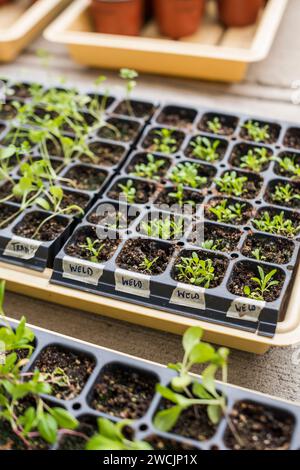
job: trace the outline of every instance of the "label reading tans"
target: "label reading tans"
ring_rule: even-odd
[[[141,297],[148,298],[150,297],[150,276],[145,275],[138,273],[133,273],[126,270],[120,269],[116,269],[115,274],[115,289],[118,291],[123,292]]]
[[[7,256],[21,259],[25,260],[29,260],[35,257],[36,253],[43,242],[23,238],[21,237],[15,236],[8,242],[2,256]]]
[[[63,257],[63,278],[64,278],[81,282],[88,284],[97,286],[100,279],[103,273],[104,265],[92,263],[85,260],[80,260],[67,256]]]
[[[174,289],[170,300],[170,304],[176,304],[182,306],[200,310],[205,310],[206,306],[205,297],[205,289],[200,287],[194,286],[189,286],[182,283],[178,283],[176,288]]]

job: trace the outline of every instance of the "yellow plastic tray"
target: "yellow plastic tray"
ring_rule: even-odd
[[[245,76],[249,63],[263,60],[268,54],[287,4],[289,0],[269,0],[256,25],[244,28],[234,28],[224,29],[216,20],[215,1],[208,3],[204,22],[197,33],[181,41],[173,41],[160,36],[154,23],[147,24],[142,32],[142,37],[134,37],[100,34],[93,32],[88,9],[91,0],[75,0],[70,7],[63,12],[55,22],[47,28],[44,34],[49,41],[65,44],[74,60],[84,65],[116,69],[125,66],[145,72],[188,77],[209,79],[225,81],[241,81]]]
[[[39,0],[30,7],[30,0],[19,0],[0,7],[0,61],[6,62],[14,60],[22,49],[56,16],[63,8],[70,3],[70,0]]]
[[[7,281],[8,290],[73,308],[78,309],[144,326],[177,334],[181,334],[190,326],[201,326],[205,331],[205,339],[214,343],[258,354],[264,354],[272,347],[281,347],[294,345],[300,342],[300,297],[299,293],[300,283],[300,267],[298,270],[284,320],[279,322],[274,337],[270,338],[263,337],[256,334],[207,322],[197,320],[147,307],[137,305],[61,286],[50,284],[51,270],[47,269],[42,273],[0,262],[0,278]]]

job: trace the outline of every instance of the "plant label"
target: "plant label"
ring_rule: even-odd
[[[64,256],[63,261],[63,278],[77,281],[92,285],[97,286],[100,279],[103,273],[104,265],[92,263],[85,260],[80,260],[68,256]]]
[[[6,256],[28,260],[34,258],[39,248],[42,244],[42,242],[23,238],[21,237],[15,236],[8,242],[2,256]]]
[[[266,303],[265,301],[259,301],[245,298],[241,297],[234,300],[231,304],[226,316],[229,318],[235,318],[247,321],[258,322],[260,314],[265,307]]]
[[[148,298],[150,297],[150,276],[138,273],[133,273],[126,270],[120,269],[116,269],[115,274],[115,289],[118,291],[123,292],[141,297]]]
[[[176,304],[182,306],[196,309],[201,310],[205,310],[206,306],[205,297],[205,289],[200,287],[194,286],[189,286],[182,283],[178,283],[176,288],[174,289],[170,300],[170,304]]]

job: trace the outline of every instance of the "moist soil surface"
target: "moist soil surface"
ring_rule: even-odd
[[[62,234],[70,221],[62,219],[55,217],[46,222],[35,236],[34,239],[40,241],[47,242],[55,240],[58,236]],[[27,238],[32,238],[35,232],[38,227],[48,216],[38,212],[34,212],[27,214],[13,230],[16,235]]]
[[[295,247],[293,243],[288,240],[276,238],[266,237],[259,235],[251,235],[247,237],[242,249],[242,254],[247,257],[255,259],[255,256],[253,255],[253,251],[259,249],[260,251],[260,255],[263,256],[263,261],[279,264],[285,264],[289,262],[293,253]]]
[[[107,176],[106,172],[90,167],[84,166],[73,166],[63,177],[69,179],[73,182],[65,183],[68,187],[75,187],[76,189],[90,191],[95,191],[100,189]]]
[[[120,160],[124,154],[124,147],[107,143],[101,142],[94,142],[89,145],[89,149],[93,152],[93,160],[87,155],[81,155],[80,160],[84,163],[92,164],[97,165],[101,165],[106,167],[110,167],[118,164]]]
[[[110,126],[105,126],[100,129],[98,133],[98,136],[105,139],[126,142],[130,142],[134,140],[137,136],[139,131],[139,123],[134,121],[124,120],[116,118],[111,118],[106,121]],[[113,125],[113,128],[109,127]]]
[[[92,372],[96,363],[91,357],[79,354],[53,345],[43,350],[35,362],[33,366],[34,369],[38,368],[40,372],[46,374],[52,374],[57,369],[61,369],[68,378],[69,384],[62,386],[56,385],[52,385],[52,395],[58,399],[70,400],[73,399],[80,394]]]
[[[122,230],[128,228],[130,225],[136,218],[139,214],[138,210],[135,215],[131,215],[130,216],[128,212],[132,210],[124,206],[120,206],[119,211],[117,207],[113,207],[109,203],[107,209],[103,210],[99,209],[99,214],[97,214],[97,210],[102,205],[99,205],[95,212],[93,212],[89,215],[88,220],[91,223],[95,225],[102,225],[112,229]],[[106,205],[104,202],[104,208]]]
[[[207,161],[207,160],[197,157],[194,153],[194,148],[191,144],[191,143],[196,141],[197,137],[208,139],[211,142],[212,146],[214,142],[219,141],[219,144],[215,151],[216,158],[215,161],[217,161],[221,160],[224,156],[228,146],[227,142],[225,140],[216,138],[210,138],[212,137],[198,135],[198,136],[193,137],[190,141],[188,146],[185,151],[185,155],[189,158],[191,159],[198,160]]]
[[[10,220],[4,223],[5,220],[10,217],[18,211],[18,209],[17,208],[13,208],[8,206],[0,205],[0,230],[2,230],[4,229],[13,222],[14,219],[10,219]]]
[[[83,209],[85,209],[89,203],[89,197],[84,194],[81,194],[77,192],[68,191],[64,191],[64,196],[61,204],[61,208],[64,209],[72,205],[76,205]],[[76,212],[77,214],[77,211],[73,211],[73,213]]]
[[[161,191],[158,197],[155,202],[155,205],[165,205],[169,206],[169,210],[173,212],[177,212],[181,213],[184,205],[190,205],[193,209],[196,205],[200,205],[203,201],[204,197],[201,193],[196,191],[185,189],[183,191],[183,198],[182,205],[179,204],[177,198],[171,195],[172,193],[176,193],[177,191],[176,187],[171,187],[173,188],[168,188]]]
[[[228,284],[228,290],[233,294],[239,296],[246,297],[244,293],[244,287],[249,285],[251,292],[255,291],[258,286],[258,284],[253,281],[252,282],[252,278],[259,278],[259,273],[257,268],[254,264],[245,262],[238,262],[235,266]],[[266,302],[273,302],[280,296],[283,284],[285,277],[282,271],[277,269],[277,273],[275,275],[272,279],[272,281],[279,281],[279,284],[271,287],[268,291],[264,293],[263,297]],[[269,266],[261,266],[266,274],[276,268]]]
[[[44,441],[40,437],[33,440],[29,440],[30,445],[29,449],[24,443],[12,430],[10,424],[6,421],[0,419],[0,451],[23,450],[21,451],[28,450],[45,450],[49,449],[49,444]]]
[[[153,195],[157,187],[153,184],[138,180],[131,180],[133,183],[133,187],[136,189],[134,203],[141,204],[147,203]],[[131,179],[129,178],[126,180],[119,180],[108,193],[108,197],[115,200],[121,200],[126,203],[126,196],[122,194],[122,188],[119,187],[120,184],[126,186],[127,182]]]
[[[261,189],[263,182],[260,177],[251,174],[245,173],[236,172],[236,176],[237,178],[242,177],[246,177],[247,179],[248,180],[243,183],[243,190],[241,195],[238,195],[234,193],[233,196],[236,196],[247,199],[253,199],[257,196]],[[226,194],[231,195],[225,192],[221,192],[220,187],[216,185],[217,191],[220,194]],[[231,173],[227,172],[222,175],[223,176]]]
[[[221,127],[215,134],[224,136],[228,136],[233,134],[236,128],[238,121],[238,119],[236,118],[223,115],[211,114],[207,114],[205,115],[204,115],[200,122],[198,126],[199,130],[209,133],[213,133],[211,129],[209,127],[209,122],[213,122],[214,118],[218,118],[220,123]]]
[[[137,370],[122,366],[116,364],[105,368],[102,372],[99,379],[92,392],[91,401],[91,406],[98,411],[124,419],[139,419],[145,415],[155,394],[155,387],[157,380],[155,376],[151,376]]]
[[[80,420],[80,426],[76,429],[76,433],[82,434],[82,436],[78,435],[66,435],[61,438],[59,445],[58,450],[85,450],[87,439],[85,438],[91,438],[97,431],[97,426],[95,418],[91,417],[85,417]]]
[[[247,223],[250,218],[251,218],[253,209],[251,205],[245,202],[243,202],[236,200],[230,199],[226,199],[228,202],[226,208],[230,208],[231,205],[235,205],[237,203],[244,204],[245,206],[242,210],[242,216],[231,220],[227,222],[221,222],[224,223],[229,223],[233,225],[242,225]],[[205,210],[205,218],[209,220],[218,221],[217,216],[211,212],[210,213],[210,208],[218,206],[224,199],[220,198],[215,198],[209,202],[210,203],[206,205]]]
[[[275,125],[265,122],[259,122],[259,126],[263,127],[267,124],[269,126],[268,130],[269,138],[267,138],[257,143],[273,144],[277,142],[279,135],[280,129]],[[242,127],[240,134],[241,137],[246,140],[253,141],[252,137],[249,135],[247,129],[243,128]],[[258,121],[253,121],[256,122]]]
[[[208,241],[213,240],[214,244],[216,250],[231,253],[236,250],[238,244],[242,234],[239,230],[235,230],[230,228],[219,225],[207,224],[204,225],[204,240],[200,238],[203,237],[203,233],[201,224],[198,224],[194,229],[193,234],[192,232],[191,242],[198,245]]]
[[[53,157],[63,158],[64,156],[64,152],[62,147],[60,143],[54,138],[53,140],[47,140],[46,144],[49,155]]]
[[[142,153],[138,155],[134,157],[134,158],[131,162],[126,169],[127,174],[133,174],[137,171],[136,166],[141,164],[145,164],[145,165],[149,164],[146,153]],[[170,160],[161,156],[154,156],[155,158],[155,162],[158,161],[162,161],[165,163],[158,170],[154,175],[155,176],[151,179],[160,180],[165,177],[166,174],[171,164]],[[144,178],[149,179],[147,176],[138,176]]]
[[[268,187],[264,196],[264,199],[268,202],[272,204],[283,206],[296,209],[300,209],[300,184],[291,182],[288,183],[285,181],[283,182],[278,180],[271,183]],[[291,193],[294,197],[289,200],[277,200],[276,195],[276,188],[283,188],[287,186],[287,184],[291,187],[293,193]]]
[[[174,439],[168,439],[164,437],[157,435],[153,435],[149,437],[144,440],[149,443],[155,451],[156,450],[166,450],[170,451],[175,450],[182,450],[187,451],[194,450],[198,450],[197,448],[187,444],[188,443],[181,442]]]
[[[162,129],[157,128],[149,131],[144,140],[142,146],[149,151],[154,152],[160,152],[159,147],[155,142],[156,139],[161,140],[161,138],[157,133],[156,135],[156,131],[160,131]],[[175,147],[177,149],[172,152],[169,153],[176,153],[180,148],[184,140],[185,136],[182,132],[178,131],[173,131],[171,135],[172,139],[176,140],[176,143],[170,145],[171,148]]]
[[[207,260],[211,258],[214,269],[214,279],[210,283],[209,289],[214,288],[220,285],[224,277],[226,270],[228,266],[228,259],[206,252],[198,251],[195,250],[201,260]],[[187,258],[192,257],[193,250],[186,251],[180,253],[175,262],[172,271],[172,275],[173,279],[183,283],[195,285],[197,284],[192,283],[185,279],[179,279],[179,271],[176,265],[181,264],[183,258]]]
[[[149,275],[158,275],[164,273],[174,249],[174,247],[151,240],[147,239],[132,239],[127,241],[117,259],[116,263],[120,268]],[[141,265],[144,261],[146,257],[150,261],[156,260],[153,264],[150,272],[139,265]]]
[[[65,250],[68,255],[72,257],[83,259],[90,261],[92,254],[82,245],[85,245],[87,237],[91,238],[92,242],[98,239],[95,228],[91,227],[85,229],[81,229],[76,235],[72,242],[66,246]],[[99,241],[102,242],[95,246],[96,249],[99,249],[102,244],[104,245],[97,258],[99,263],[108,261],[112,257],[116,250],[120,242],[120,239],[107,238]]]
[[[149,103],[132,100],[129,105],[127,101],[123,101],[118,105],[114,111],[114,113],[124,115],[130,117],[132,117],[144,119],[151,117],[154,112],[155,108],[153,104]]]
[[[225,437],[225,443],[227,447],[233,450],[287,450],[289,449],[294,427],[294,419],[287,413],[277,411],[259,404],[251,402],[240,402],[234,408],[231,414],[231,419],[237,433],[243,444],[239,444],[229,429],[226,430]]]
[[[233,149],[231,154],[230,161],[231,165],[241,168],[241,165],[244,163],[240,160],[245,156],[247,156],[248,153],[251,149],[254,153],[255,148],[263,148],[260,146],[251,145],[245,144],[237,144]],[[270,159],[269,161],[263,164],[260,171],[264,171],[268,168],[270,164]],[[269,158],[271,158],[272,154],[271,150],[267,148]],[[248,168],[242,168],[249,170],[253,171],[252,169]]]
[[[11,98],[18,99],[26,99],[31,97],[32,96],[30,91],[31,85],[31,84],[22,83],[14,86],[11,88],[14,92],[14,93],[12,96],[11,94]]]
[[[10,120],[15,118],[17,114],[17,112],[16,108],[9,103],[1,103],[0,106],[0,119],[3,120]]]
[[[164,108],[158,117],[157,120],[158,123],[164,125],[175,128],[179,128],[188,130],[192,129],[195,118],[197,113],[193,109],[179,108],[171,106]]]
[[[284,145],[291,148],[296,148],[294,149],[300,150],[300,128],[296,128],[294,129],[290,129],[287,133],[284,139]]]

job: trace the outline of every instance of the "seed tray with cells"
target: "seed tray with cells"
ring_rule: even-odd
[[[155,450],[201,450],[222,449],[291,450],[299,448],[300,424],[300,413],[298,405],[255,392],[226,384],[217,383],[217,391],[226,397],[226,410],[235,433],[228,426],[229,419],[222,418],[214,425],[208,416],[206,406],[192,406],[182,412],[175,425],[167,432],[161,430],[156,424],[155,418],[158,412],[171,407],[172,403],[161,396],[157,385],[168,387],[177,373],[161,365],[143,360],[28,325],[35,337],[33,344],[33,353],[21,373],[29,373],[37,369],[43,374],[58,378],[58,371],[64,379],[59,381],[53,386],[51,395],[40,395],[48,407],[64,408],[79,421],[80,425],[75,432],[58,432],[59,438],[53,447],[40,438],[31,438],[29,447],[35,450],[51,448],[55,450],[81,450],[85,448],[86,443],[97,431],[97,418],[103,418],[118,422],[128,418],[131,422],[128,438],[146,442]],[[26,450],[26,444],[15,434],[4,420],[0,420],[0,445],[11,449]],[[201,377],[195,376],[196,383],[201,383]],[[11,320],[11,326],[17,326],[18,322]],[[195,385],[193,389],[197,394],[197,389]]]
[[[52,281],[98,293],[136,302],[207,321],[234,326],[266,336],[274,336],[277,322],[283,319],[298,266],[300,219],[300,128],[286,123],[276,123],[246,116],[230,115],[205,109],[201,111],[168,104],[157,110],[151,124],[146,127],[134,151],[128,157],[120,172],[55,259]]]

